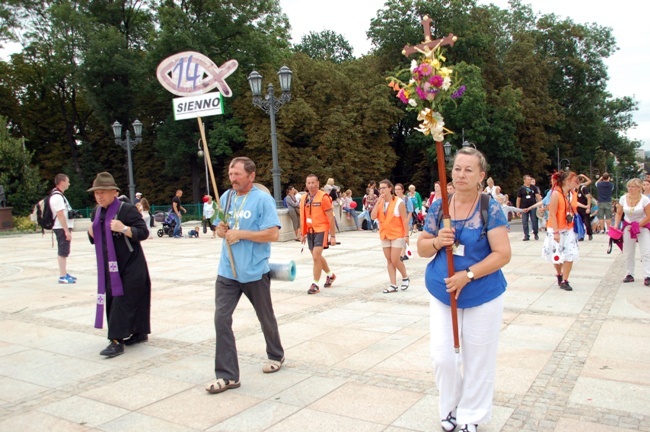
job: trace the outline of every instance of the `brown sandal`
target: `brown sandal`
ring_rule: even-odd
[[[241,384],[240,381],[228,380],[219,378],[212,384],[206,388],[206,391],[211,394],[217,394],[225,391],[232,388],[239,388]]]
[[[272,373],[276,372],[280,370],[285,360],[284,356],[282,359],[278,361],[269,359],[267,363],[263,366],[263,372],[266,373]]]

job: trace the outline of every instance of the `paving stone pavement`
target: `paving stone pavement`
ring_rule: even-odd
[[[56,251],[48,234],[0,236],[0,431],[438,431],[437,394],[429,358],[429,297],[422,278],[428,260],[415,256],[406,262],[412,282],[409,290],[387,295],[381,293],[388,282],[377,233],[352,231],[337,235],[340,244],[325,253],[337,277],[334,286],[316,295],[305,294],[311,282],[311,256],[295,241],[273,244],[272,260],[295,261],[298,271],[296,281],[272,281],[273,298],[287,360],[279,373],[263,374],[264,342],[254,311],[246,299],[241,301],[234,316],[241,371],[242,388],[211,396],[203,388],[213,380],[214,332],[214,283],[221,242],[205,236],[195,239],[154,238],[144,243],[153,282],[152,307],[152,333],[149,342],[126,348],[126,354],[107,360],[98,355],[106,345],[106,330],[93,329],[96,274],[93,249],[83,232],[75,232],[67,270],[80,279],[76,285],[57,285]],[[515,223],[510,237],[514,256],[504,269],[508,282],[498,358],[494,416],[480,431],[650,431],[650,288],[645,287],[639,261],[633,284],[623,284],[623,259],[619,251],[606,255],[606,235],[580,243],[581,258],[570,277],[574,292],[558,290],[552,268],[540,258],[542,241],[522,242]]]

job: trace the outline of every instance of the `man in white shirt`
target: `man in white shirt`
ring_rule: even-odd
[[[49,201],[52,212],[55,216],[53,231],[57,239],[58,249],[58,263],[60,275],[58,282],[61,284],[72,284],[76,283],[77,278],[67,273],[67,258],[70,252],[71,236],[71,231],[73,227],[73,220],[69,220],[69,213],[72,209],[64,194],[70,185],[70,181],[67,175],[63,174],[56,174],[54,181],[56,187],[52,192]]]

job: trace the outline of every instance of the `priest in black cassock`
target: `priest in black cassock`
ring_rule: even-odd
[[[91,214],[92,223],[88,233],[90,240],[95,246],[98,269],[98,285],[95,327],[102,328],[105,306],[110,344],[99,354],[110,358],[124,354],[124,346],[147,341],[150,327],[151,282],[145,256],[139,241],[148,239],[149,233],[141,214],[134,205],[117,200],[119,190],[111,173],[103,172],[98,174],[88,192],[93,192],[98,205]]]

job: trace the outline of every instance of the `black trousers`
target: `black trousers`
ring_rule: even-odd
[[[585,226],[587,236],[591,236],[593,235],[591,223],[591,215],[586,213],[585,209],[581,208],[578,208],[577,212],[581,217]]]
[[[284,357],[284,351],[281,342],[277,322],[272,305],[270,289],[270,273],[265,273],[260,280],[247,283],[243,283],[220,276],[216,279],[215,312],[216,346],[215,361],[215,372],[216,378],[239,381],[240,375],[237,352],[234,334],[232,328],[232,316],[242,294],[246,296],[253,306],[260,324],[266,343],[267,358],[279,361]]]

